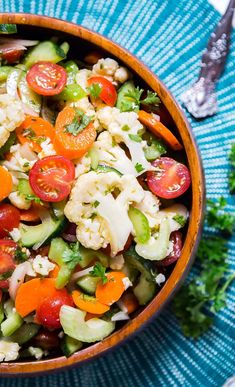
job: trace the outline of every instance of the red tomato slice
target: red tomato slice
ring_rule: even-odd
[[[167,266],[173,263],[178,260],[181,254],[183,244],[182,241],[182,233],[178,231],[175,231],[171,233],[170,240],[173,244],[173,249],[171,253],[165,258],[163,260],[156,262],[161,266]]]
[[[100,88],[100,92],[98,96],[100,99],[108,105],[113,107],[116,103],[117,99],[117,94],[116,90],[114,86],[110,81],[103,77],[99,76],[96,76],[89,79],[88,80],[88,85],[90,86],[94,84],[98,85]]]
[[[147,183],[150,190],[156,195],[162,198],[168,199],[172,199],[177,197],[183,194],[189,187],[191,183],[191,179],[189,170],[185,165],[178,162],[173,159],[166,157],[162,157],[156,160],[151,164],[158,169],[154,172],[150,171],[147,174]]]
[[[48,156],[36,162],[30,171],[29,175],[29,179],[30,185],[32,189],[37,196],[44,201],[53,202],[57,202],[61,201],[66,198],[69,194],[71,190],[71,186],[73,181],[75,177],[75,168],[73,163],[68,159],[62,156]]]
[[[66,71],[63,67],[53,63],[44,61],[40,61],[33,65],[27,73],[26,79],[30,87],[37,93],[41,95],[50,96],[59,94],[65,86],[67,81],[67,75]]]
[[[60,310],[63,305],[66,305],[73,306],[73,303],[72,298],[65,289],[60,289],[62,290],[57,290],[55,294],[53,296],[45,298],[43,302],[41,303],[37,309],[36,314],[36,321],[41,324],[45,327],[50,329],[54,329],[62,327],[61,326],[60,322],[59,317]]]
[[[8,65],[9,64],[13,64],[19,61],[21,57],[24,52],[24,50],[15,48],[10,48],[12,49],[3,50],[2,55],[2,59],[6,61]]]
[[[0,276],[10,271],[14,270],[15,266],[16,266],[14,260],[14,254],[17,246],[15,242],[10,240],[6,240],[2,239],[1,241],[0,239]],[[9,283],[8,279],[3,279],[1,280],[0,281],[0,288],[8,288],[9,284]]]
[[[18,209],[12,205],[10,204],[1,204],[0,207],[0,238],[2,238],[6,236],[8,236],[8,232],[13,230],[13,228],[18,228],[20,221],[20,213]]]

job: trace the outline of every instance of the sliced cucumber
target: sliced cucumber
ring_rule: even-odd
[[[10,34],[17,33],[17,28],[16,24],[0,24],[0,34]]]
[[[52,209],[54,214],[56,218],[59,218],[63,216],[64,214],[64,208],[66,204],[67,200],[62,200],[64,201],[56,202],[52,203]]]
[[[130,262],[125,262],[125,263],[121,270],[122,270],[122,271],[126,276],[127,277],[128,277],[131,282],[134,283],[136,280],[139,274],[139,271],[132,265],[128,263]]]
[[[66,56],[68,52],[70,47],[68,43],[69,42],[64,42],[59,46],[59,50],[60,48],[64,53]]]
[[[19,179],[19,182],[17,187],[17,191],[22,195],[34,195],[34,194],[33,190],[32,190],[28,180],[24,179]]]
[[[31,88],[30,89],[26,80],[26,73],[22,72],[21,76],[19,77],[18,88],[21,100],[28,108],[32,110],[38,115],[40,114],[41,107],[42,103],[42,97],[38,94],[34,92]]]
[[[78,73],[79,69],[77,65],[74,61],[71,60],[66,62],[63,65],[67,73],[67,84],[74,84],[75,82],[76,76]]]
[[[58,275],[56,279],[55,286],[57,289],[61,289],[65,287],[69,281],[73,272],[73,270],[69,268],[66,264],[63,264],[60,268]]]
[[[97,150],[93,148],[89,148],[91,149],[88,152],[88,156],[90,157],[91,161],[91,168],[94,170],[96,170],[98,166],[99,162],[99,158]]]
[[[93,318],[87,321],[85,321],[86,312],[74,308],[66,305],[63,305],[60,310],[60,321],[63,329],[66,334],[71,337],[77,340],[88,343],[94,342],[102,340],[106,337],[112,333],[115,328],[115,323],[110,321],[105,321],[101,319],[97,318]]]
[[[152,139],[151,144],[152,145],[148,145],[144,150],[144,153],[146,158],[148,161],[152,161],[164,154],[167,153],[167,149],[166,148],[162,143],[161,141],[156,139]]]
[[[27,342],[38,333],[40,326],[36,324],[32,323],[24,323],[21,327],[14,332],[10,337],[11,341],[16,342],[20,345],[21,345]]]
[[[135,90],[135,87],[133,81],[127,81],[122,85],[118,91],[118,96],[116,106],[122,112],[127,111],[129,111],[125,109],[125,102],[129,102],[128,103],[132,102],[131,99],[132,98],[126,97],[126,95],[127,93]],[[135,103],[133,99],[133,111],[135,108]]]
[[[142,273],[140,277],[139,281],[137,285],[134,289],[133,292],[138,300],[138,301],[140,305],[144,305],[148,303],[151,299],[152,300],[156,293],[156,283],[150,280]]]
[[[13,67],[9,66],[1,66],[0,69],[0,82],[6,81],[7,78],[10,73],[13,69]]]
[[[98,277],[93,277],[89,275],[85,275],[77,280],[77,284],[81,289],[82,290],[86,293],[90,295],[94,295],[96,290],[97,285],[100,280],[100,278]]]
[[[16,138],[16,136],[15,132],[11,132],[9,137],[5,144],[0,148],[0,157],[2,157],[6,154],[5,153],[9,152],[9,151],[11,147],[15,142]]]
[[[67,244],[63,239],[58,237],[59,238],[56,238],[52,239],[48,255],[49,259],[53,261],[59,265],[60,266],[62,266],[64,264],[63,259],[63,253],[68,250],[69,250],[69,248]]]
[[[86,249],[85,247],[81,246],[80,247],[80,251],[82,258],[80,262],[79,261],[79,265],[83,268],[87,267],[94,259],[98,259],[101,263],[103,266],[108,267],[109,265],[109,257],[100,251],[90,250],[92,249]]]
[[[66,54],[64,50],[65,47],[61,46],[60,47],[54,43],[50,41],[45,41],[38,44],[38,45],[28,52],[23,61],[23,64],[28,68],[29,68],[34,64],[40,61],[48,61],[54,63],[60,62],[62,60],[66,58]],[[67,45],[66,48],[67,50]]]
[[[154,261],[162,260],[166,257],[169,244],[170,234],[171,232],[169,220],[170,219],[166,218],[164,219],[163,219],[160,225],[159,234],[157,238],[156,237],[152,244],[151,240],[145,244],[137,243],[135,248],[137,253],[138,254],[142,257],[149,260]]]
[[[105,165],[101,164],[103,165],[99,164],[96,169],[96,172],[99,172],[97,173],[102,172],[100,173],[104,172],[105,173],[110,172],[114,172],[118,174],[119,176],[123,176],[121,175],[123,174],[116,169],[112,167]]]
[[[136,237],[137,238],[135,238],[138,243],[146,243],[150,238],[151,234],[148,220],[146,216],[138,209],[132,206],[129,206],[128,215],[133,225]]]
[[[83,344],[82,342],[75,339],[67,335],[66,334],[63,338],[61,345],[61,346],[62,351],[66,357],[68,357],[70,356],[77,351],[82,348]]]
[[[147,260],[138,255],[133,245],[124,253],[125,260],[128,265],[136,269],[141,273],[145,275],[145,277],[151,281],[155,281],[154,278],[155,267],[153,263],[153,262]]]
[[[48,216],[41,224],[35,226],[31,226],[20,223],[19,229],[21,234],[21,242],[23,246],[28,247],[38,248],[37,245],[41,246],[43,244],[47,242],[55,235],[61,232],[64,227],[65,222],[64,217],[57,219],[53,218],[52,216]]]
[[[54,97],[55,100],[72,101],[72,102],[77,101],[83,98],[87,95],[80,85],[73,83],[75,84],[69,84],[64,87],[63,91]]]

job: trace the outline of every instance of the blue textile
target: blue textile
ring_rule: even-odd
[[[198,75],[200,58],[209,36],[221,16],[204,0],[79,0],[0,0],[0,12],[27,12],[47,15],[69,20],[99,32],[112,39],[132,52],[153,70],[167,86],[178,100],[181,93],[189,87]],[[235,324],[234,320],[235,282],[228,291],[228,306],[216,315],[214,326],[196,342],[183,336],[176,320],[169,308],[165,309],[160,316],[135,338],[107,355],[79,368],[57,374],[34,378],[33,383],[35,387],[64,386],[88,387],[99,386],[120,386],[125,387],[152,386],[221,386],[235,371]],[[233,41],[229,58],[225,71],[218,85],[219,114],[200,122],[189,117],[203,160],[205,170],[207,194],[209,198],[217,198],[223,195],[228,201],[227,210],[235,213],[234,200],[228,193],[227,175],[229,168],[227,157],[231,142],[235,137],[235,52],[234,48],[235,37],[233,32]],[[32,383],[32,379],[0,379],[0,386],[26,387]],[[229,242],[230,254],[230,271],[235,270],[235,237]],[[197,262],[191,272],[197,273]]]

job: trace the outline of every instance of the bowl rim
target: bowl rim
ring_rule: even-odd
[[[194,259],[202,231],[204,209],[205,203],[205,187],[204,176],[201,158],[189,123],[183,111],[171,93],[160,79],[142,62],[134,55],[116,43],[100,34],[82,26],[62,19],[39,15],[26,13],[0,13],[0,23],[11,23],[49,29],[56,31],[63,32],[94,44],[102,48],[134,70],[151,88],[159,94],[164,104],[174,120],[183,141],[184,148],[186,152],[191,173],[193,168],[192,191],[192,206],[188,229],[181,256],[174,268],[170,276],[160,291],[154,298],[136,317],[102,341],[94,344],[89,347],[82,350],[67,358],[63,356],[50,359],[31,362],[5,362],[1,363],[0,376],[9,376],[13,377],[26,376],[34,376],[38,374],[43,374],[55,371],[61,371],[70,367],[80,365],[97,357],[116,347],[137,333],[158,314],[179,288],[189,271]]]

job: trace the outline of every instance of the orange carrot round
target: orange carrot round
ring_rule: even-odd
[[[150,114],[142,110],[141,109],[138,113],[138,117],[140,122],[148,128],[153,134],[162,139],[174,150],[182,150],[183,148],[179,141],[177,139],[168,128],[164,126],[161,122],[157,120]]]
[[[12,177],[11,175],[4,167],[0,166],[0,183],[1,181],[0,188],[0,201],[1,201],[7,197],[11,193],[13,186]]]
[[[75,304],[78,308],[85,311],[95,315],[99,315],[104,313],[108,311],[110,309],[109,306],[103,304],[99,302],[96,298],[89,296],[86,295],[77,290],[76,290],[72,292],[72,297]]]
[[[97,300],[103,304],[107,305],[111,305],[115,302],[119,300],[125,290],[125,288],[123,280],[126,276],[123,272],[114,271],[106,274],[108,281],[104,284],[101,282],[97,284],[96,292],[96,296]]]

